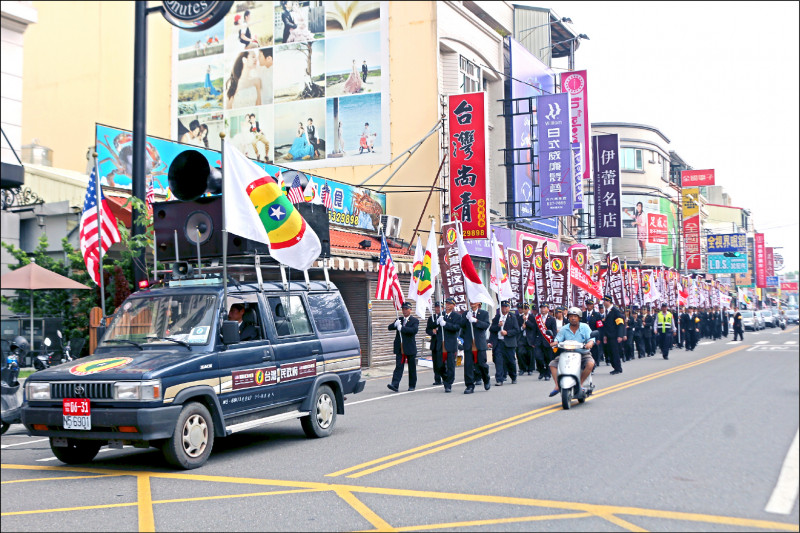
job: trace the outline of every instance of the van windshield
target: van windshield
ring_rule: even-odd
[[[139,344],[175,344],[169,339],[193,345],[203,345],[208,343],[217,307],[217,296],[210,294],[190,294],[188,295],[169,295],[132,298],[126,301],[115,315],[100,345],[106,347],[119,345],[118,341],[132,341]]]

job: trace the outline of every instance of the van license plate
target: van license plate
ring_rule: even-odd
[[[65,398],[63,401],[63,429],[87,430],[91,430],[90,399],[73,399]]]

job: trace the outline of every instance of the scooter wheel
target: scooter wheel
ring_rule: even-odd
[[[2,421],[2,426],[0,429],[0,434],[3,434],[9,429],[10,425],[10,424],[3,422]]]
[[[571,408],[572,392],[571,388],[561,389],[562,403],[562,409],[568,410]]]
[[[585,403],[586,399],[586,396],[582,397],[577,399],[579,404],[581,404]]]

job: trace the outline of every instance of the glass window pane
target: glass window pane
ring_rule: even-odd
[[[319,332],[324,333],[346,331],[348,327],[347,313],[340,296],[335,293],[324,293],[322,294],[309,294],[308,299],[314,321]]]
[[[277,335],[280,337],[286,336],[310,334],[312,331],[307,314],[301,299],[299,296],[291,296],[291,300],[288,296],[268,297],[270,311],[273,316]]]
[[[635,149],[636,155],[636,170],[642,170],[643,168],[643,158],[642,151],[641,149],[637,149],[636,151]]]

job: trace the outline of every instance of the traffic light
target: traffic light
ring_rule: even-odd
[[[739,257],[742,255],[741,252],[724,252],[723,255],[725,257]]]

